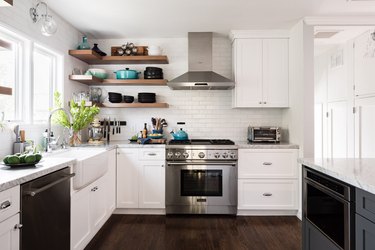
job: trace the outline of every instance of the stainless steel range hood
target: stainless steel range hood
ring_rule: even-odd
[[[212,40],[213,32],[188,32],[188,59],[189,71],[186,73],[168,82],[168,86],[172,89],[177,90],[185,90],[189,89],[193,90],[197,89],[198,90],[226,90],[234,88],[234,82],[231,80],[212,71]]]

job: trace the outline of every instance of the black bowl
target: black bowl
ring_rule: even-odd
[[[126,103],[130,103],[134,102],[134,96],[128,96],[124,95],[124,102]]]
[[[108,93],[109,97],[112,98],[120,98],[121,99],[122,98],[122,94],[121,93],[109,92]]]

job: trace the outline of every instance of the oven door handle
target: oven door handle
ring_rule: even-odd
[[[175,165],[180,166],[185,165],[225,165],[236,166],[237,164],[238,163],[230,162],[205,162],[201,163],[195,162],[188,162],[190,163],[184,162],[168,162],[167,164],[172,166]]]
[[[311,179],[305,178],[305,182],[309,185],[310,185],[318,189],[324,193],[325,193],[339,201],[343,203],[349,203],[348,201],[343,198],[343,196],[329,189],[323,185]]]

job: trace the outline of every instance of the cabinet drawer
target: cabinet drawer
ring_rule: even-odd
[[[357,188],[356,191],[356,213],[357,213],[370,220],[375,223],[375,195],[365,191]]]
[[[165,150],[164,148],[160,149],[150,148],[151,149],[144,148],[146,149],[140,149],[139,152],[139,160],[143,161],[144,160],[165,160]]]
[[[296,180],[254,180],[240,179],[238,183],[238,209],[277,209],[281,210],[286,209],[297,209],[297,200],[298,186]]]
[[[239,178],[297,178],[297,150],[265,150],[261,151],[257,150],[241,149],[239,151],[238,170],[238,174]]]
[[[0,222],[14,215],[20,211],[20,186],[15,186],[15,187],[8,189],[4,191],[0,192]]]

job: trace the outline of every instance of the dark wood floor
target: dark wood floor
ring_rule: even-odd
[[[113,215],[90,243],[85,250],[141,250],[145,249],[154,250],[182,250],[187,249],[196,250],[203,249],[216,250],[220,249],[231,250],[243,249],[250,250],[288,250],[301,249],[301,222],[295,217],[249,217],[217,216],[156,216],[134,215]]]

